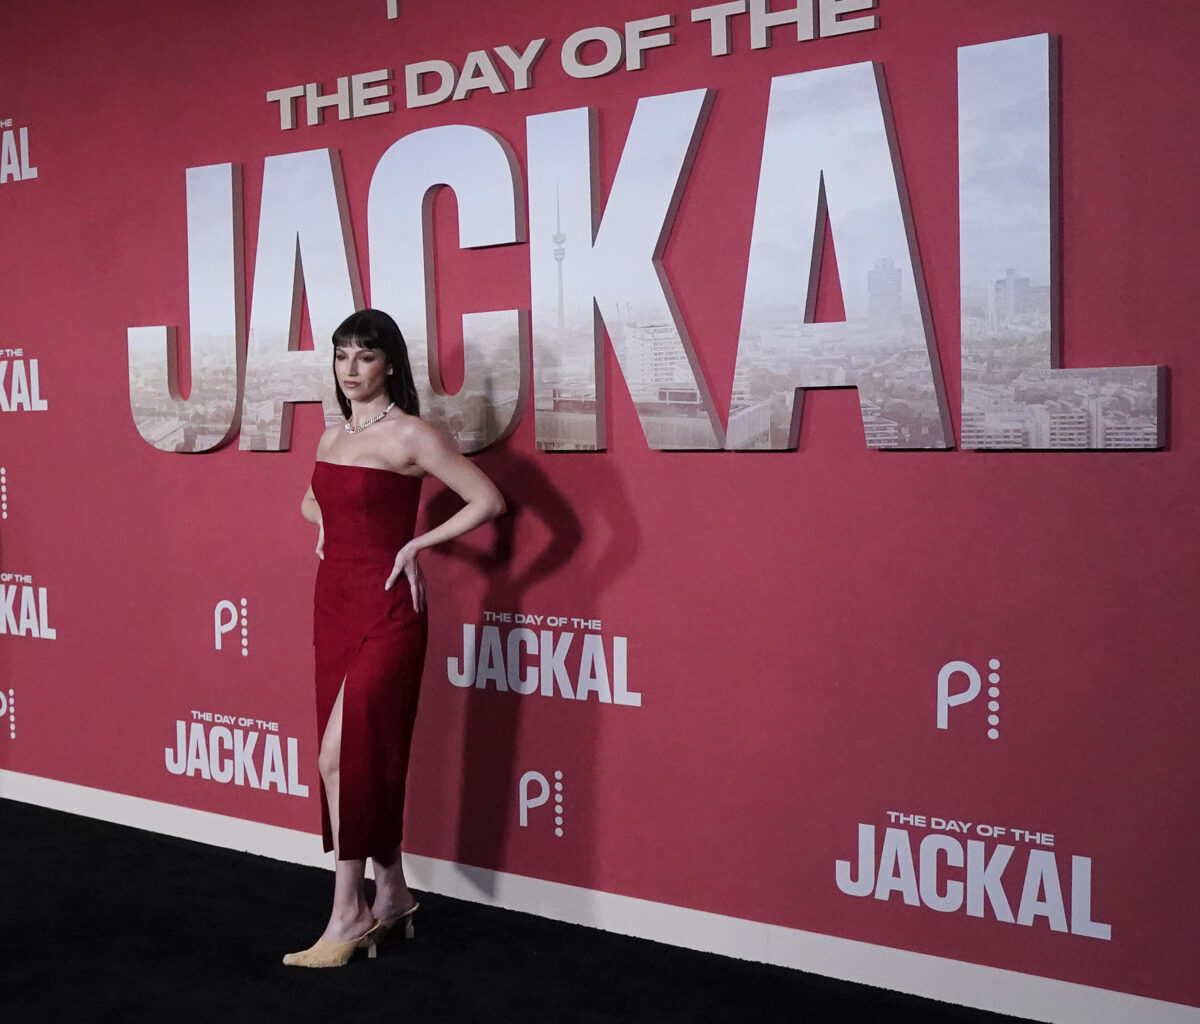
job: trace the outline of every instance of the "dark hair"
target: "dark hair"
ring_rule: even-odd
[[[337,349],[343,345],[377,350],[383,353],[388,368],[392,371],[386,378],[386,389],[389,399],[408,415],[419,416],[419,401],[408,357],[406,344],[399,328],[391,316],[379,310],[368,308],[353,313],[338,326],[332,336],[335,362]],[[339,406],[347,420],[351,415],[351,406],[339,385],[335,374],[335,391]]]

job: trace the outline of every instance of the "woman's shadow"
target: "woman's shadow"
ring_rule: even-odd
[[[502,443],[478,457],[478,463],[504,494],[509,513],[495,522],[495,542],[484,551],[463,540],[444,545],[447,554],[475,566],[487,580],[481,609],[542,614],[563,614],[591,618],[598,614],[598,595],[631,564],[638,547],[636,518],[621,481],[604,455],[562,454],[526,458]],[[551,699],[560,704],[565,698],[496,692],[491,688],[468,695],[463,733],[462,770],[456,853],[457,863],[491,870],[464,874],[480,892],[494,895],[496,876],[517,818],[518,781],[526,769],[539,770],[550,782],[557,767],[553,746],[539,740],[540,749],[551,748],[547,754],[520,742],[521,717],[528,702]],[[570,762],[578,767],[566,779],[571,881],[579,886],[589,883],[594,845],[586,823],[592,820],[594,777],[578,768],[596,764],[597,720],[590,714],[586,728],[574,726],[560,734],[569,745]],[[584,525],[572,504],[559,492],[537,463],[546,458],[589,459],[587,510],[591,537],[585,538]],[[570,575],[555,608],[525,607],[527,590],[568,567]],[[428,513],[432,522],[443,521],[462,504],[453,492],[442,489],[430,502]],[[516,547],[541,531],[549,536],[532,557]],[[598,713],[607,706],[589,701],[591,711]]]

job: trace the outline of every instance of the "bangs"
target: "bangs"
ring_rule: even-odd
[[[335,333],[332,338],[334,349],[356,347],[361,349],[382,350],[383,347],[380,342],[378,335],[373,332],[368,333],[347,331],[340,333]]]

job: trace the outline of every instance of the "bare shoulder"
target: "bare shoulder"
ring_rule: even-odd
[[[406,416],[398,423],[399,428],[406,432],[407,439],[416,444],[426,445],[435,444],[439,446],[449,444],[449,440],[444,431],[433,424],[416,416]]]
[[[397,471],[408,472],[415,468],[428,470],[430,460],[436,458],[437,454],[454,448],[438,428],[416,416],[404,414],[393,420],[390,418],[385,422],[387,429],[381,433],[386,445],[387,462]]]
[[[328,454],[333,444],[341,435],[344,431],[340,425],[335,425],[327,427],[319,439],[316,451],[316,457],[319,459]]]

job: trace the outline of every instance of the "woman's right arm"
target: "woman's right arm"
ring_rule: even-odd
[[[302,500],[300,508],[302,516],[311,523],[320,524],[322,520],[320,507],[310,486],[307,491]]]
[[[302,500],[300,508],[301,514],[306,520],[319,526],[319,533],[316,554],[323,559],[324,528],[321,510],[310,484]],[[335,432],[327,429],[319,441],[317,447],[316,458],[320,460]]]
[[[319,528],[318,539],[315,551],[319,558],[323,559],[324,533],[323,521],[319,505],[310,486],[301,502],[301,515],[310,522],[317,524]]]

